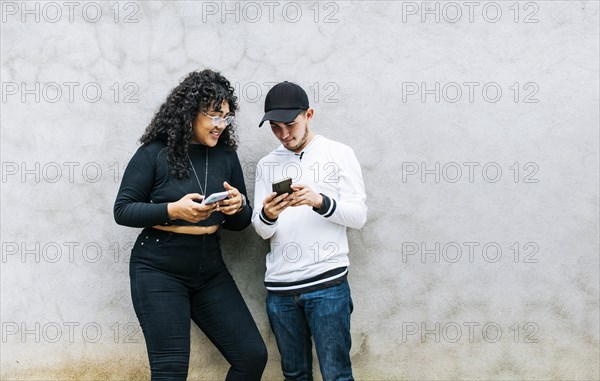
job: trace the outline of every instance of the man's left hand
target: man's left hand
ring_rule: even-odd
[[[294,184],[290,186],[294,192],[292,194],[292,200],[289,205],[293,207],[307,205],[317,209],[321,208],[323,201],[323,196],[320,194],[315,192],[309,187],[305,185],[301,184]]]

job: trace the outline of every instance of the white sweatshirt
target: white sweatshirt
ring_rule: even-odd
[[[345,275],[349,264],[348,253],[347,227],[358,229],[365,224],[367,216],[366,196],[360,166],[352,149],[344,144],[316,135],[300,154],[296,154],[281,145],[259,161],[256,171],[254,209],[252,220],[254,228],[263,239],[270,239],[270,251],[266,258],[265,284],[270,291],[284,291],[304,290]],[[287,177],[291,177],[294,183],[307,185],[314,191],[324,195],[323,208],[316,210],[308,206],[289,207],[283,211],[275,221],[269,221],[262,212],[263,201],[272,191],[272,183]]]

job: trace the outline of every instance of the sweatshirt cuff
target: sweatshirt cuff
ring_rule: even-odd
[[[264,207],[260,212],[260,218],[262,222],[270,226],[274,225],[276,223],[277,219],[278,218],[272,219],[268,218],[265,214],[264,211]]]
[[[319,214],[322,215],[327,218],[331,216],[335,210],[336,208],[336,202],[335,200],[330,198],[322,193],[320,193],[323,197],[323,202],[321,208],[318,209],[313,207],[312,209]]]
[[[228,230],[236,231],[240,231],[247,227],[251,223],[252,209],[247,203],[239,212],[232,215],[224,215],[223,227]]]

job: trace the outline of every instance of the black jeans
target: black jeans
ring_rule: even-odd
[[[267,360],[267,350],[254,321],[235,283],[222,259],[218,233],[198,236],[172,233],[146,227],[138,237],[132,251],[130,266],[131,291],[134,308],[144,334],[151,368],[152,381],[167,380],[186,380],[188,372],[190,347],[190,319],[195,322],[231,365],[226,380],[260,380]]]

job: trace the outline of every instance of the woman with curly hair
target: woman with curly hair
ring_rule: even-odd
[[[246,191],[241,166],[236,152],[237,144],[234,132],[234,123],[238,102],[229,81],[217,72],[206,70],[191,73],[172,91],[153,118],[140,140],[142,144],[127,165],[114,206],[115,221],[121,225],[144,228],[138,237],[132,250],[130,265],[130,281],[133,304],[145,338],[153,380],[186,380],[188,372],[190,347],[190,320],[194,321],[231,365],[226,380],[260,380],[267,358],[266,348],[254,321],[233,279],[225,265],[221,254],[219,227],[239,232],[250,224],[252,212],[250,204],[246,200]],[[227,191],[227,199],[212,203],[201,203],[209,194]]]

